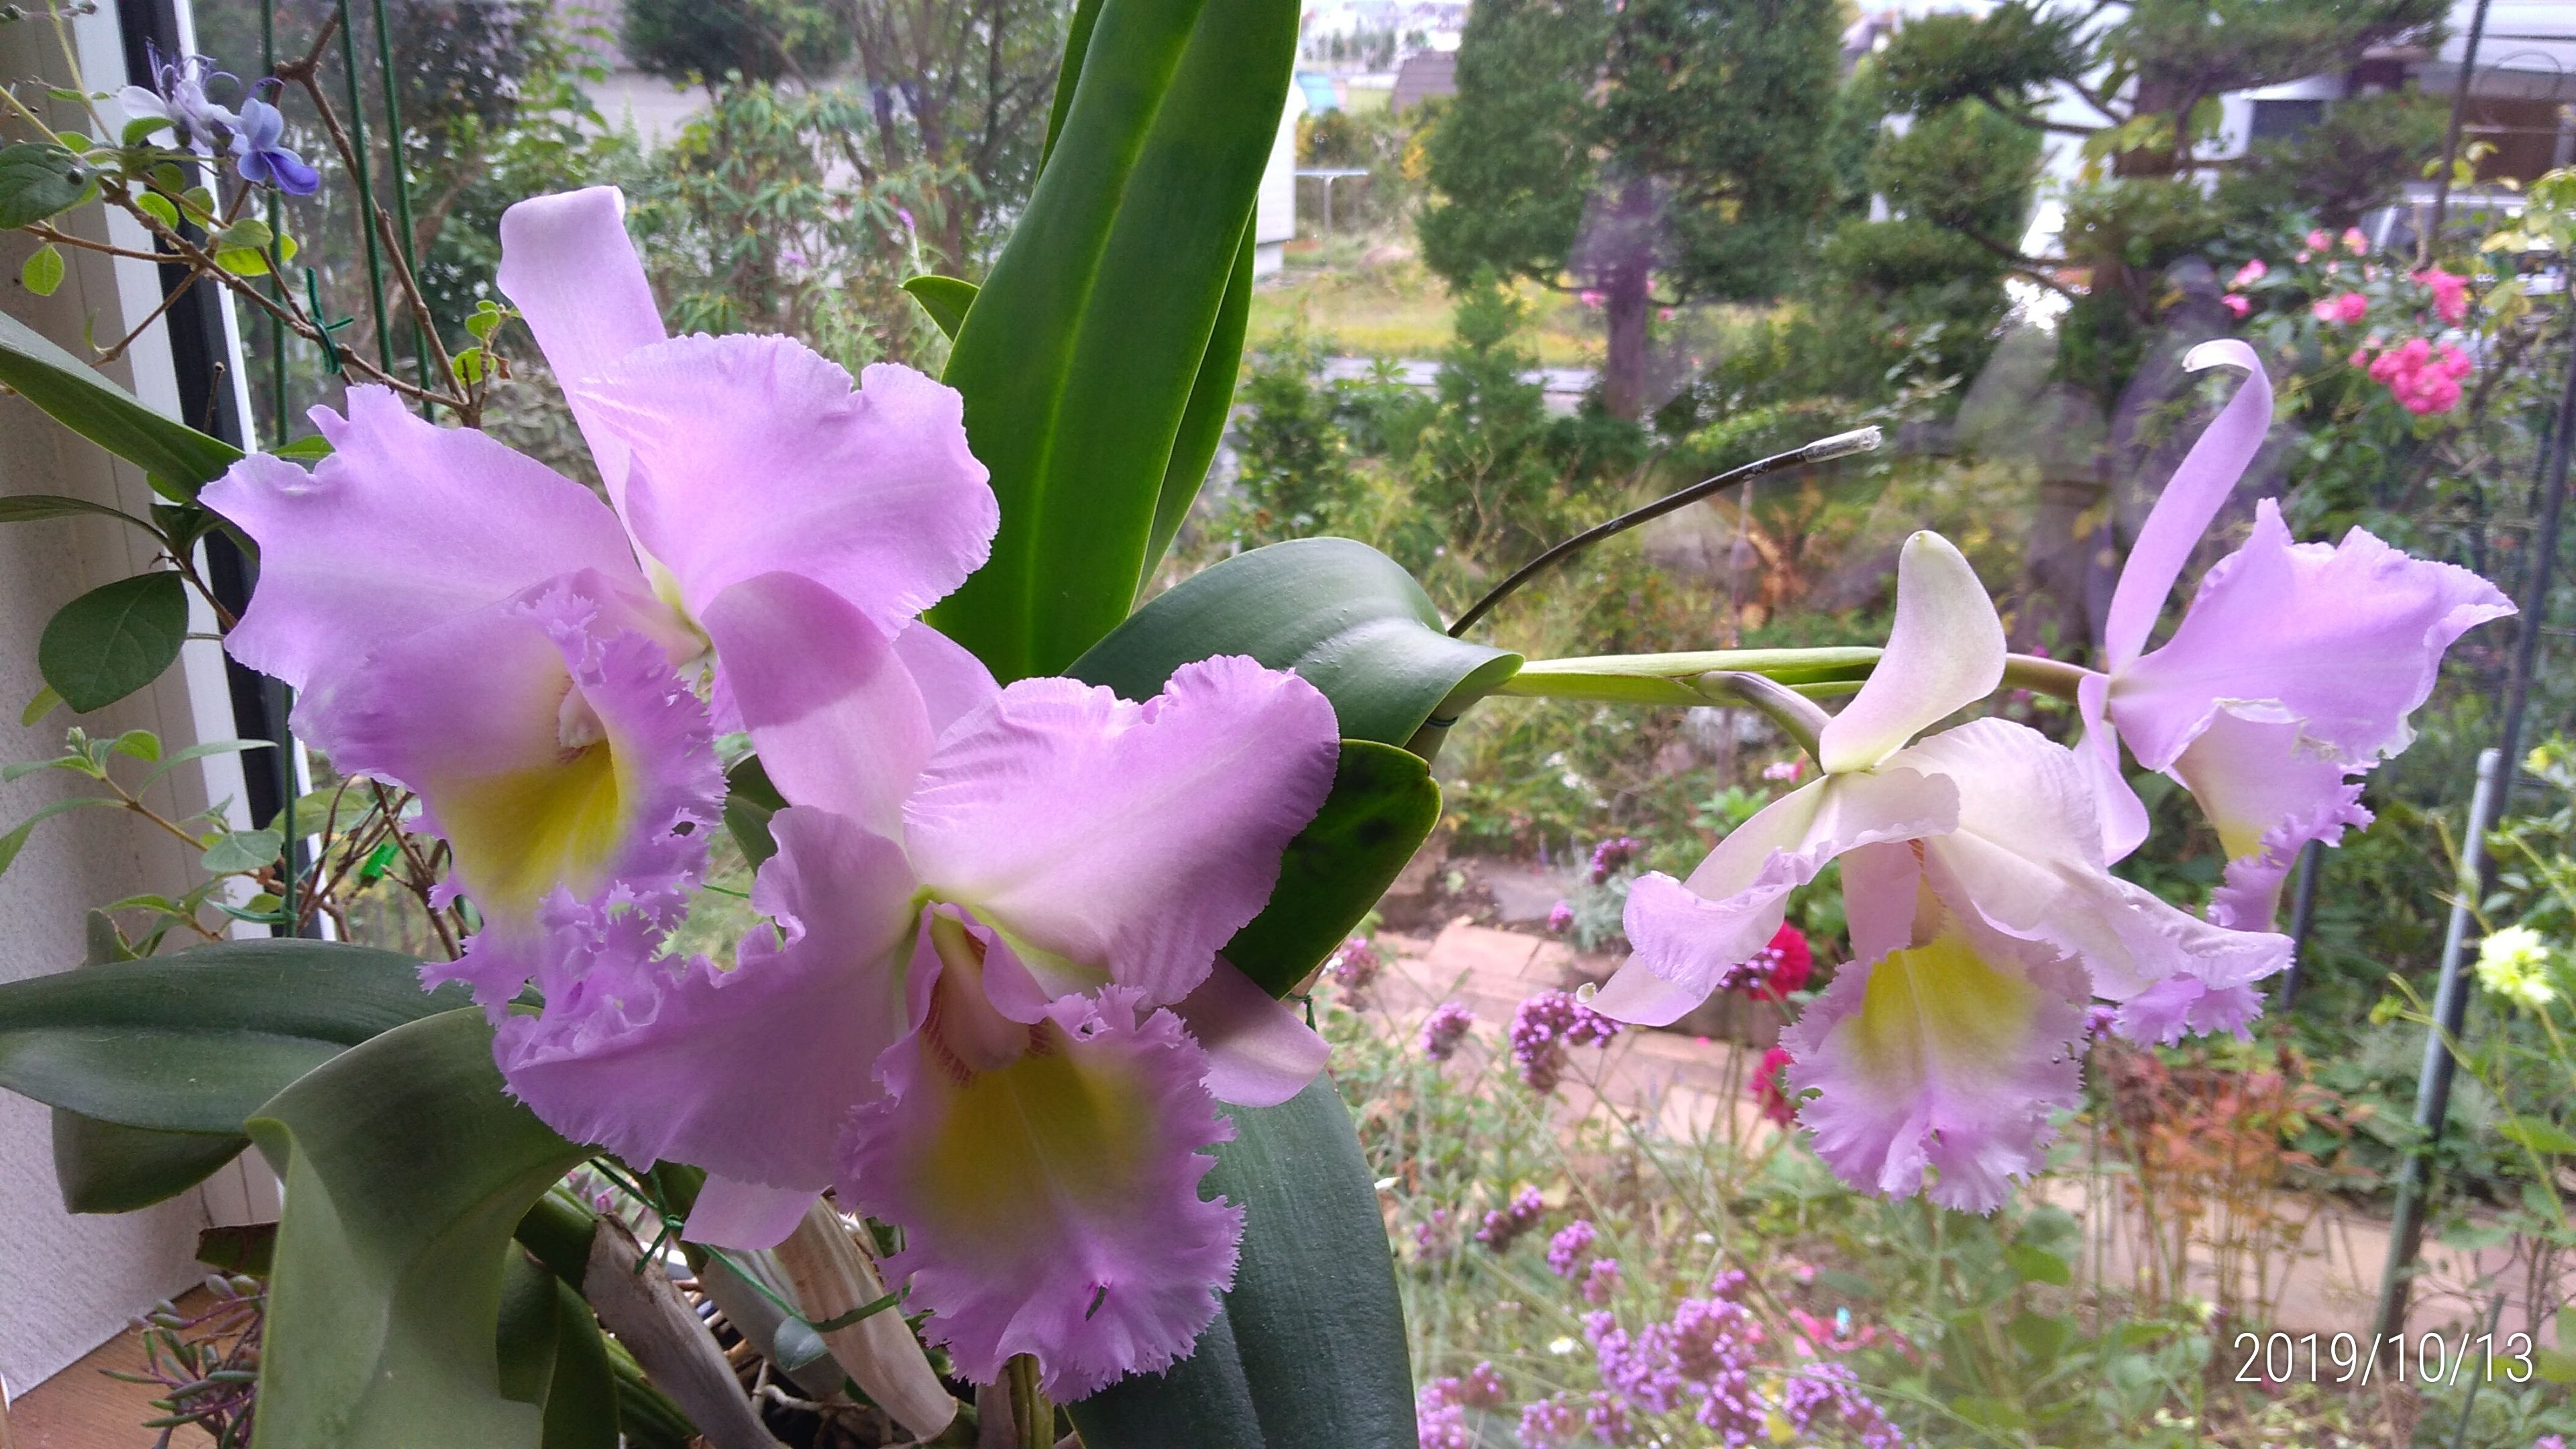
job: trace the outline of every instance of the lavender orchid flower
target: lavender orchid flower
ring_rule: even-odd
[[[319,189],[319,174],[295,151],[280,144],[285,126],[283,113],[275,105],[253,94],[242,101],[231,142],[236,171],[245,182],[270,187],[289,195],[307,196]]]
[[[1231,657],[1189,665],[1141,706],[1067,679],[1030,679],[999,690],[969,655],[926,631],[889,640],[855,606],[809,578],[780,572],[735,584],[703,613],[755,744],[789,806],[770,821],[779,853],[760,868],[753,900],[774,921],[741,941],[733,968],[655,958],[649,933],[612,924],[575,941],[544,976],[545,1013],[502,1023],[499,1054],[511,1088],[557,1129],[640,1162],[676,1157],[711,1172],[687,1231],[694,1240],[755,1249],[782,1239],[820,1188],[838,1182],[841,1203],[903,1226],[907,1247],[887,1263],[966,1377],[989,1381],[1016,1352],[1038,1356],[1050,1394],[1076,1398],[1127,1372],[1160,1369],[1188,1351],[1233,1273],[1241,1210],[1197,1196],[1210,1145],[1231,1135],[1215,1101],[1265,1105],[1290,1097],[1322,1067],[1323,1043],[1216,953],[1267,901],[1285,847],[1331,789],[1338,733],[1330,703],[1298,677]],[[763,1130],[741,1131],[741,1102],[763,1104]]]
[[[785,337],[664,338],[613,188],[524,201],[504,216],[502,276],[573,398],[615,505],[477,431],[440,428],[411,414],[386,388],[351,388],[345,416],[317,408],[312,418],[335,450],[310,473],[284,459],[254,454],[204,490],[204,499],[261,545],[263,578],[227,649],[239,660],[298,689],[297,728],[345,773],[374,775],[416,791],[455,856],[450,888],[471,898],[485,922],[463,958],[434,974],[468,980],[496,1014],[535,971],[553,933],[610,930],[591,914],[636,912],[620,929],[658,929],[677,920],[722,800],[707,704],[695,693],[709,650],[695,613],[728,584],[773,569],[801,570],[890,633],[983,561],[999,515],[983,470],[966,449],[957,394],[904,367],[871,366],[857,392],[842,369]],[[713,691],[724,698],[728,660],[716,658]]]
[[[1861,691],[1818,735],[1819,779],[1768,806],[1723,840],[1686,882],[1653,872],[1632,886],[1624,926],[1636,950],[1590,1004],[1608,1016],[1644,1024],[1668,1024],[1726,983],[1777,931],[1789,893],[1839,856],[1857,959],[1799,1023],[1797,1086],[1819,1090],[1804,1116],[1828,1162],[1847,1180],[1892,1195],[1917,1190],[1927,1167],[1939,1169],[1935,1200],[1982,1211],[2000,1204],[2007,1179],[2035,1169],[2050,1109],[2068,1099],[2088,996],[2123,1002],[2123,1028],[2143,1037],[2242,1025],[2259,1007],[2250,983],[2287,963],[2287,940],[2206,923],[2107,873],[2092,794],[2072,753],[2018,723],[1984,718],[1910,744],[1920,731],[1989,694],[2002,679],[2006,643],[1992,604],[1964,558],[1937,534],[1916,533],[1900,555],[1896,622],[1883,659]]]
[[[2146,642],[2187,560],[2259,448],[2271,419],[2271,385],[2251,348],[2223,339],[2194,348],[2185,367],[2234,366],[2248,378],[2188,454],[2150,513],[2117,583],[2105,627],[2104,672],[2087,675],[2079,692],[2087,736],[2079,752],[2103,806],[2105,851],[2115,861],[2144,841],[2146,809],[2119,771],[2122,741],[2143,766],[2183,782],[2217,829],[2230,860],[2210,916],[2233,927],[2269,927],[2287,870],[2304,843],[2338,841],[2346,827],[2368,824],[2359,778],[2411,740],[2406,718],[2430,696],[2444,651],[2466,630],[2516,609],[2490,582],[2463,568],[2409,557],[2357,526],[2337,545],[2293,543],[2275,500],[2261,501],[2248,542],[2209,570],[2170,640],[2150,651]]]

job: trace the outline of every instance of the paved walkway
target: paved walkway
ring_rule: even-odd
[[[2389,1237],[2386,1221],[2339,1204],[2292,1194],[2268,1194],[2241,1220],[2266,1223],[2277,1242],[2266,1251],[2232,1250],[2222,1255],[2197,1242],[2189,1252],[2186,1279],[2202,1296],[2212,1296],[2223,1272],[2234,1278],[2240,1299],[2273,1305],[2265,1318],[2293,1334],[2368,1334]],[[1571,988],[1607,974],[1615,958],[1580,956],[1560,941],[1472,924],[1464,918],[1427,937],[1381,932],[1377,939],[1390,958],[1388,971],[1372,992],[1372,1006],[1409,1027],[1443,999],[1466,1003],[1497,1040],[1520,1002],[1543,988]],[[1717,1132],[1748,1149],[1758,1149],[1778,1130],[1760,1116],[1747,1080],[1759,1050],[1669,1031],[1629,1031],[1608,1046],[1598,1074],[1603,1106],[1632,1113],[1641,1108],[1670,1136]],[[2076,1215],[2087,1227],[2089,1269],[2101,1281],[2134,1282],[2146,1240],[2143,1221],[2122,1201],[2123,1174],[2089,1172],[2045,1177],[2033,1191]],[[2485,1317],[2494,1290],[2473,1298],[2466,1289],[2482,1275],[2498,1275],[2522,1296],[2521,1273],[2502,1244],[2472,1254],[2428,1244],[2429,1277],[2418,1286],[2408,1331],[2418,1333]],[[2532,1327],[2510,1306],[2498,1331],[2507,1334]],[[2562,1275],[2562,1296],[2576,1296],[2576,1272]],[[2242,1238],[2221,1221],[2211,1236]],[[1590,1090],[1570,1075],[1565,1092]]]

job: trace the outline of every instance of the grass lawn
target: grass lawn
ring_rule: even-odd
[[[1379,237],[1364,243],[1345,237],[1321,250],[1292,255],[1286,269],[1258,284],[1251,302],[1249,341],[1254,348],[1301,321],[1335,353],[1386,358],[1434,358],[1451,341],[1451,303],[1445,284],[1409,256],[1389,259],[1395,248]],[[1596,366],[1603,350],[1598,315],[1572,297],[1523,282],[1521,290],[1534,306],[1535,325],[1523,341],[1546,366]]]

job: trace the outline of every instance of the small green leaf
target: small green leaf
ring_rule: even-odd
[[[110,742],[110,751],[150,763],[159,761],[161,757],[161,746],[158,736],[149,730],[135,729],[123,733]]]
[[[241,247],[221,246],[214,249],[214,261],[226,271],[237,276],[254,277],[269,275],[270,268],[265,254],[257,250]]]
[[[181,227],[181,217],[175,204],[166,196],[157,191],[147,189],[136,193],[134,199],[137,207],[175,233]]]
[[[57,1108],[52,1112],[54,1164],[66,1212],[99,1214],[129,1212],[173,1197],[202,1182],[251,1145],[246,1135],[161,1132],[104,1122]]]
[[[144,780],[140,788],[147,788],[178,767],[195,760],[219,754],[274,748],[274,742],[263,740],[224,740],[200,743],[169,754]]]
[[[512,1231],[540,1193],[588,1153],[556,1135],[508,1095],[492,1057],[492,1028],[470,1007],[400,1026],[342,1054],[280,1092],[248,1124],[249,1133],[284,1181],[285,1208],[275,1250],[259,1388],[260,1449],[453,1449],[541,1449],[545,1415],[500,1393],[499,1330],[504,1273],[523,1257]]]
[[[470,384],[481,381],[485,375],[487,354],[482,347],[469,347],[455,351],[451,357],[451,362],[459,381]]]
[[[22,266],[21,277],[22,285],[30,292],[41,297],[49,297],[59,288],[65,276],[65,261],[59,249],[53,243],[46,243],[32,252]]]
[[[162,570],[138,575],[95,588],[62,607],[45,626],[38,643],[38,664],[44,678],[75,711],[87,714],[147,686],[176,660],[186,635],[187,601],[185,586],[177,572]]]
[[[86,199],[92,185],[92,170],[65,146],[50,141],[0,146],[0,229],[13,229],[48,219]]]
[[[253,830],[227,833],[217,837],[201,856],[200,867],[211,874],[220,875],[255,872],[278,860],[283,844],[283,837],[276,830]]]
[[[74,797],[48,803],[0,838],[0,875],[5,873],[23,848],[36,825],[53,816],[77,809],[95,806],[120,807],[122,802],[109,797]]]
[[[22,728],[31,728],[63,703],[61,696],[49,685],[43,685],[22,710],[20,720]]]
[[[334,450],[328,439],[318,433],[294,440],[270,451],[272,456],[299,462],[311,463],[330,456]]]
[[[275,234],[265,221],[252,217],[245,217],[222,229],[214,239],[220,246],[254,249],[264,248],[274,240]]]
[[[0,1088],[111,1123],[170,1132],[237,1133],[262,1103],[309,1070],[392,1027],[461,1005],[469,998],[460,986],[421,991],[417,962],[400,954],[353,945],[288,938],[227,940],[166,956],[94,965],[0,985]]]
[[[943,275],[927,274],[907,279],[902,285],[947,338],[954,340],[972,305],[978,290],[974,283]]]
[[[271,1269],[277,1225],[272,1223],[212,1227],[200,1230],[196,1255],[197,1261],[220,1271],[265,1276]]]
[[[2026,1311],[2015,1316],[2006,1326],[2006,1332],[2038,1364],[2043,1367],[2053,1364],[2074,1332],[2067,1319],[2059,1316]]]
[[[0,523],[35,521],[69,516],[94,515],[116,518],[157,534],[152,525],[119,509],[70,496],[42,494],[0,495]]]
[[[145,116],[129,119],[120,131],[120,145],[130,148],[145,144],[155,135],[171,128],[166,120]]]
[[[2064,1259],[2045,1249],[2027,1243],[2011,1243],[2003,1249],[2007,1265],[2024,1282],[2039,1282],[2062,1286],[2071,1283],[2071,1269]]]
[[[2557,1155],[2576,1154],[2576,1137],[2547,1119],[2531,1116],[2515,1116],[2498,1127],[2499,1133],[2514,1142],[2538,1153]]]

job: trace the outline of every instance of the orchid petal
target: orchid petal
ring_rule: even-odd
[[[2119,675],[2109,695],[2109,715],[2143,766],[2167,770],[2222,711],[2248,719],[2295,723],[2308,753],[2359,769],[2403,748],[2410,738],[2405,718],[2430,696],[2447,646],[2470,627],[2516,610],[2490,582],[2457,566],[2411,558],[2357,527],[2339,545],[2294,544],[2274,500],[2260,503],[2253,533],[2242,547],[2211,568],[2172,640]]]
[[[2252,985],[2214,987],[2188,975],[2177,975],[2122,1003],[2113,1027],[2122,1038],[2143,1043],[2178,1044],[2186,1034],[2229,1033],[2241,1040],[2250,1040],[2250,1023],[2261,1014],[2262,998]]]
[[[2196,441],[2165,486],[2138,535],[2115,586],[2103,631],[2106,669],[2117,676],[2139,657],[2186,563],[2259,450],[2272,421],[2273,395],[2269,379],[2252,349],[2239,340],[2221,339],[2196,345],[2183,360],[2187,371],[2227,365],[2245,370],[2248,378]]]
[[[2311,840],[2337,845],[2346,827],[2366,827],[2374,816],[2358,803],[2363,787],[2351,765],[2318,757],[2301,738],[2301,726],[2220,714],[2184,751],[2173,767],[2208,816],[2228,857],[2224,881],[2211,900],[2212,920],[2246,929],[2268,929],[2275,916],[2281,887],[2301,848]]]
[[[1940,535],[1922,530],[1907,540],[1899,559],[1895,622],[1884,654],[1858,693],[1825,727],[1819,737],[1819,768],[1828,774],[1864,770],[1880,762],[1925,728],[1990,694],[2002,679],[2007,649],[2002,627],[1990,598],[1963,555]]]
[[[652,959],[654,941],[614,935],[575,953],[549,982],[544,1013],[503,1021],[495,1051],[510,1088],[555,1130],[577,1141],[597,1142],[638,1165],[664,1159],[686,1161],[747,1183],[813,1193],[833,1182],[838,1141],[854,1107],[879,1095],[871,1074],[876,1059],[906,1030],[896,963],[912,917],[911,876],[896,846],[829,812],[790,806],[769,822],[780,849],[755,878],[754,906],[777,921],[744,936],[734,968],[721,971],[703,957],[684,962]]]
[[[1198,1184],[1215,1160],[1202,1150],[1233,1135],[1206,1088],[1207,1058],[1167,1010],[1137,1017],[1137,992],[1118,986],[1057,1002],[1046,1021],[1022,1028],[1026,1048],[1012,1061],[973,1070],[939,1045],[936,1022],[973,1011],[967,994],[940,990],[938,1011],[884,1057],[883,1076],[893,1096],[858,1113],[844,1161],[843,1201],[904,1227],[905,1249],[886,1261],[889,1281],[909,1281],[909,1304],[929,1313],[924,1336],[947,1347],[961,1378],[991,1382],[1013,1354],[1034,1354],[1049,1396],[1075,1400],[1130,1372],[1158,1372],[1190,1352],[1234,1274],[1243,1210],[1199,1197]]]
[[[1947,781],[1903,769],[1825,777],[1772,803],[1726,837],[1685,883],[1653,872],[1631,884],[1623,925],[1635,951],[1589,1004],[1604,1015],[1644,1025],[1667,1025],[1734,977],[1770,940],[1783,919],[1786,897],[1836,856],[1860,846],[1936,835],[1953,827],[1958,807],[1957,792]]]
[[[690,1242],[748,1252],[774,1247],[791,1235],[817,1197],[814,1191],[776,1188],[710,1173],[705,1179],[681,1233]]]
[[[1869,962],[1912,944],[1922,885],[1922,864],[1911,844],[1892,842],[1857,847],[1841,858],[1842,887],[1848,933],[1854,960]]]
[[[768,573],[736,584],[709,602],[702,616],[731,699],[771,781],[790,803],[832,810],[883,836],[902,837],[902,805],[931,754],[933,734],[920,689],[882,633],[853,605],[818,582],[790,573]]]
[[[475,430],[436,427],[412,413],[386,388],[362,385],[347,392],[348,417],[317,407],[310,416],[336,450],[310,472],[267,454],[246,456],[200,494],[206,505],[235,523],[259,545],[261,572],[250,606],[226,641],[227,651],[246,666],[306,689],[333,665],[353,662],[377,646],[513,596],[558,575],[584,569],[642,580],[617,519],[588,490]]]
[[[1817,1092],[1799,1111],[1820,1155],[1846,1182],[1891,1198],[1922,1191],[1926,1168],[1939,1173],[1928,1194],[1937,1203],[1964,1211],[1991,1212],[2004,1202],[2012,1179],[2034,1175],[2044,1164],[2043,1148],[2055,1131],[2049,1113],[2080,1104],[2080,1072],[2073,1053],[2084,1023],[2082,974],[2044,951],[1952,918],[1929,942],[1845,969],[1781,1038],[1793,1058],[1786,1077],[1791,1092]]]
[[[2258,979],[2287,965],[2289,943],[2284,936],[2229,930],[2185,913],[2107,872],[2093,797],[2074,754],[2023,725],[1986,718],[1943,732],[1898,753],[1884,768],[1904,767],[1955,781],[1959,800],[1957,830],[1925,842],[1926,863],[1945,899],[1967,903],[1996,930],[2051,947],[2077,960],[2091,974],[2093,994],[2122,1001],[2179,972],[2221,987]]]
[[[967,449],[959,394],[906,367],[868,366],[859,392],[844,369],[789,337],[689,336],[634,351],[570,389],[632,453],[623,510],[642,546],[671,571],[686,610],[698,614],[723,589],[764,572],[802,573],[842,594],[887,635],[951,591],[988,557],[999,514],[985,469]]]
[[[2106,711],[2111,682],[2108,676],[2087,672],[2078,686],[2078,707],[2085,732],[2074,750],[2092,793],[2101,821],[2104,859],[2117,864],[2144,842],[2152,826],[2145,806],[2121,770],[2120,735],[2110,723]]]
[[[423,824],[448,839],[454,853],[454,882],[484,913],[483,952],[534,932],[540,905],[554,898],[591,902],[616,887],[635,895],[676,894],[701,872],[723,789],[704,710],[657,646],[634,627],[640,604],[594,572],[583,572],[394,642],[305,696],[296,713],[297,729],[329,754],[340,771],[390,780],[418,792],[427,810]],[[527,960],[459,963],[459,974],[505,999],[531,966]]]
[[[1238,656],[1183,665],[1157,698],[1140,706],[1068,679],[1019,680],[943,737],[906,809],[906,845],[924,883],[938,899],[965,904],[1005,934],[1053,996],[1111,981],[1140,988],[1148,1005],[1178,1001],[1205,979],[1217,949],[1266,905],[1287,843],[1309,822],[1331,788],[1338,761],[1337,727],[1330,702],[1303,680]]]
[[[623,510],[628,470],[626,443],[602,423],[578,387],[633,350],[664,341],[666,333],[639,257],[623,223],[624,197],[616,187],[592,187],[523,200],[506,209],[498,227],[503,251],[495,280],[524,318],[564,392],[596,462],[610,499]]]
[[[1221,1102],[1250,1107],[1273,1107],[1294,1097],[1324,1068],[1331,1048],[1288,1004],[1274,999],[1220,956],[1206,981],[1172,1009],[1209,1057],[1208,1089]]]
[[[1001,690],[988,668],[975,655],[928,624],[916,621],[905,624],[892,638],[893,650],[913,676],[928,710],[933,737],[944,734],[952,725],[989,703]]]

